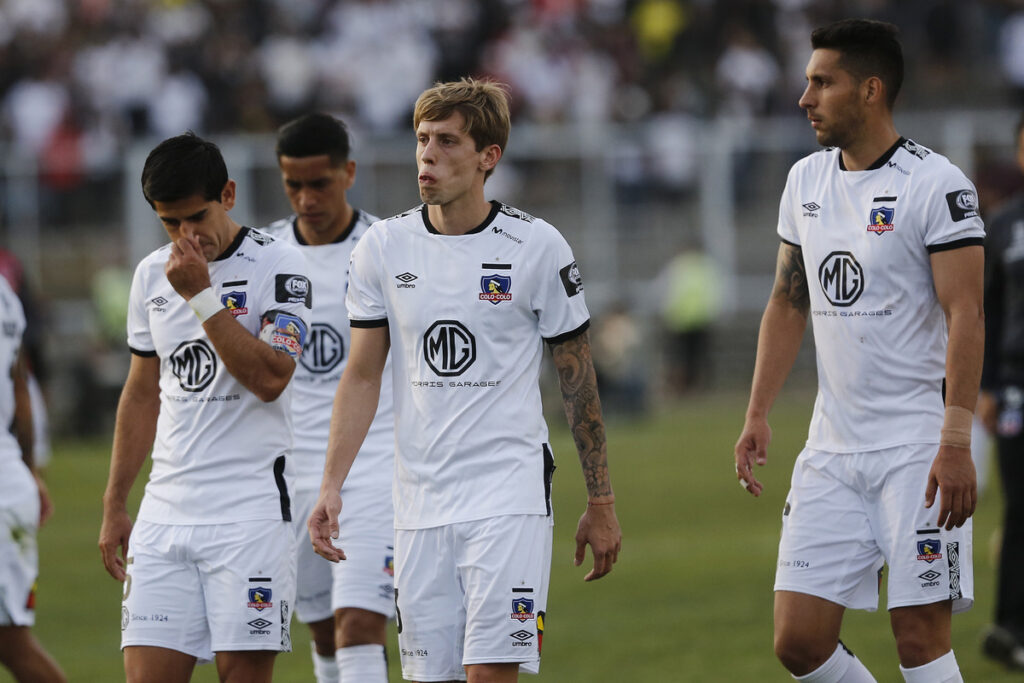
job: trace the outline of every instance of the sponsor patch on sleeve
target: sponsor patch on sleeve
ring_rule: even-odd
[[[964,189],[948,193],[945,195],[952,220],[956,222],[979,216],[977,194],[972,190],[968,189]]]
[[[307,326],[299,317],[280,311],[269,311],[262,317],[261,328],[259,338],[273,348],[285,352],[295,360],[300,357],[307,338]]]
[[[305,276],[294,274],[276,274],[275,298],[278,303],[302,303],[309,309],[312,305],[312,288],[309,280]]]
[[[580,272],[575,261],[559,270],[560,279],[565,289],[567,296],[571,297],[576,295],[583,291],[583,285]]]

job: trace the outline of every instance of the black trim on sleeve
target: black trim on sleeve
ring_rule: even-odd
[[[980,237],[970,237],[939,244],[929,245],[926,248],[929,253],[934,253],[956,249],[969,246],[983,246],[984,242],[984,238]]]
[[[553,475],[556,468],[553,455],[547,443],[542,444],[544,464],[544,493],[547,515],[549,518],[552,513],[551,496]]]
[[[286,464],[286,456],[282,454],[275,459],[273,467],[274,478],[279,492],[280,507],[283,521],[289,522],[293,521],[290,509],[290,499],[284,477],[284,472]]]
[[[129,346],[129,351],[134,355],[141,357],[155,357],[159,354],[154,350],[150,351],[137,349]]]
[[[350,320],[350,327],[359,328],[376,328],[389,326],[387,318],[383,319],[369,320]]]
[[[780,241],[783,243],[796,248],[801,249],[802,249],[801,245],[790,241],[780,237]]]
[[[561,343],[578,336],[584,333],[590,327],[590,321],[589,319],[577,328],[568,332],[556,336],[551,338],[545,338],[544,341],[551,345]]]

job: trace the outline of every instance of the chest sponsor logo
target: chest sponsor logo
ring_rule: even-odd
[[[475,337],[465,325],[456,320],[441,320],[432,324],[423,336],[425,362],[436,375],[445,377],[462,375],[475,361],[477,352]]]
[[[533,599],[527,598],[517,598],[512,600],[512,609],[510,617],[522,623],[528,620],[535,619],[534,608],[534,603]]]
[[[312,289],[309,280],[305,276],[290,274],[277,274],[275,284],[275,298],[278,303],[303,303],[307,308],[311,308],[312,302]]]
[[[506,231],[499,227],[494,226],[496,227],[492,227],[492,231],[494,234],[499,235],[516,243],[517,244],[523,244],[523,240],[520,238]]]
[[[940,539],[927,539],[917,542],[917,560],[931,563],[942,558]]]
[[[826,256],[820,265],[818,271],[819,281],[826,298],[834,306],[846,307],[855,303],[863,293],[865,277],[863,269],[851,253],[847,251],[835,251]]]
[[[972,190],[968,189],[964,189],[946,194],[945,196],[952,220],[956,222],[979,216],[977,194]]]
[[[507,276],[495,274],[481,277],[481,293],[478,295],[480,300],[490,301],[495,306],[503,301],[509,301],[513,298],[510,292],[511,284],[511,278]]]
[[[418,276],[408,272],[405,272],[395,276],[395,279],[400,282],[395,286],[398,288],[415,288],[416,284],[412,284],[414,280],[418,279]]]
[[[221,299],[222,305],[230,311],[232,315],[236,317],[248,313],[246,306],[247,296],[245,291],[232,291],[221,295]]]
[[[314,323],[311,327],[300,360],[303,367],[314,373],[327,373],[334,369],[343,359],[345,352],[344,337],[329,324],[321,323]]]
[[[872,209],[870,215],[867,230],[873,232],[878,235],[894,230],[893,221],[896,209],[887,207],[878,207]]]
[[[583,286],[581,274],[575,261],[559,270],[559,275],[567,296],[571,297],[575,296],[583,291]]]
[[[803,214],[804,217],[817,218],[819,217],[818,211],[821,209],[821,206],[814,201],[802,204],[802,208],[805,210]]]
[[[179,345],[170,356],[171,371],[178,380],[182,389],[189,392],[200,392],[207,388],[213,380],[217,371],[217,360],[216,355],[205,340],[200,339],[183,342]]]

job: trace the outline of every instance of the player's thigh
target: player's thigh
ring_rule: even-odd
[[[462,534],[459,550],[460,578],[465,591],[466,623],[463,664],[488,664],[519,663],[524,671],[536,672],[539,663],[549,582],[552,536],[551,518],[540,515],[514,515],[497,517],[456,525]]]
[[[796,460],[782,518],[782,526],[774,590],[811,594],[847,608],[875,610],[878,604],[879,577],[884,558],[877,544],[869,513],[869,505],[848,474],[855,455],[827,453],[805,449]]]
[[[951,599],[953,613],[966,610],[973,604],[974,594],[973,566],[973,520],[969,519],[962,527],[947,530],[937,525],[938,501],[930,508],[923,507],[928,475],[938,446],[925,444],[905,446],[894,450],[891,460],[902,464],[892,467],[887,473],[877,509],[872,513],[874,526],[878,529],[879,542],[890,566],[887,587],[889,609],[941,602]]]
[[[215,652],[254,651],[291,651],[290,621],[295,592],[294,534],[290,523],[281,521],[254,521],[210,526],[208,534],[196,551],[202,558],[199,563],[203,592],[206,596],[212,648]]]
[[[27,475],[24,486],[19,486],[19,492],[0,501],[0,626],[30,626],[34,624],[35,581],[38,571],[38,552],[36,536],[38,530],[39,510],[39,498],[33,481]]]
[[[268,683],[272,681],[273,668],[277,652],[264,650],[262,651],[248,651],[218,652],[216,656],[216,664],[220,680],[224,683]]]
[[[465,677],[462,661],[465,614],[462,591],[457,573],[455,535],[451,525],[425,529],[397,530],[395,536],[395,598],[399,648],[403,678],[414,681],[440,681],[461,680]]]
[[[331,598],[333,581],[333,564],[313,551],[305,522],[309,517],[318,496],[318,492],[297,489],[293,497],[295,546],[296,556],[296,586],[295,612],[299,621],[309,624],[333,618]]]
[[[204,598],[198,569],[188,556],[188,546],[193,527],[155,524],[139,520],[133,529],[127,555],[126,577],[123,588],[121,623],[122,632],[121,645],[126,651],[126,663],[140,652],[128,653],[127,648],[136,647],[169,649],[206,662],[212,658]],[[146,666],[154,657],[142,657],[138,666]]]
[[[124,662],[126,683],[185,683],[190,680],[197,660],[194,656],[169,648],[150,646],[130,646],[124,648]]]
[[[391,517],[382,517],[371,515],[353,515],[346,517],[343,513],[339,533],[347,559],[338,563],[328,563],[333,574],[333,581],[331,605],[334,610],[356,608],[382,614],[387,620],[395,616],[394,584],[395,533]]]

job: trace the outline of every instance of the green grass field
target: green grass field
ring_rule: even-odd
[[[555,479],[555,547],[541,676],[523,678],[541,683],[587,681],[674,682],[791,681],[773,656],[771,645],[772,581],[781,510],[793,461],[805,437],[812,397],[807,391],[789,390],[782,395],[771,418],[774,434],[768,467],[758,474],[767,487],[760,500],[746,495],[735,482],[731,451],[742,422],[745,396],[715,394],[675,405],[643,421],[609,421],[610,459],[624,537],[623,551],[613,573],[594,584],[583,583],[584,568],[572,567],[574,526],[586,500],[582,477],[562,420],[550,418],[559,466]],[[101,682],[123,680],[119,647],[120,585],[105,575],[96,545],[108,456],[108,443],[60,443],[47,476],[58,512],[41,534],[41,566],[36,633],[63,666],[72,681]],[[1021,680],[980,656],[978,639],[992,612],[994,570],[991,543],[1000,512],[998,481],[990,481],[975,518],[976,607],[954,619],[954,646],[966,680],[991,682]],[[843,638],[881,681],[901,681],[887,616],[882,612],[848,614]],[[275,681],[313,681],[305,627],[293,624],[294,653],[278,657]],[[210,665],[197,668],[195,681],[217,681],[215,669]],[[401,681],[392,642],[391,681]],[[0,671],[0,683],[12,680]]]

